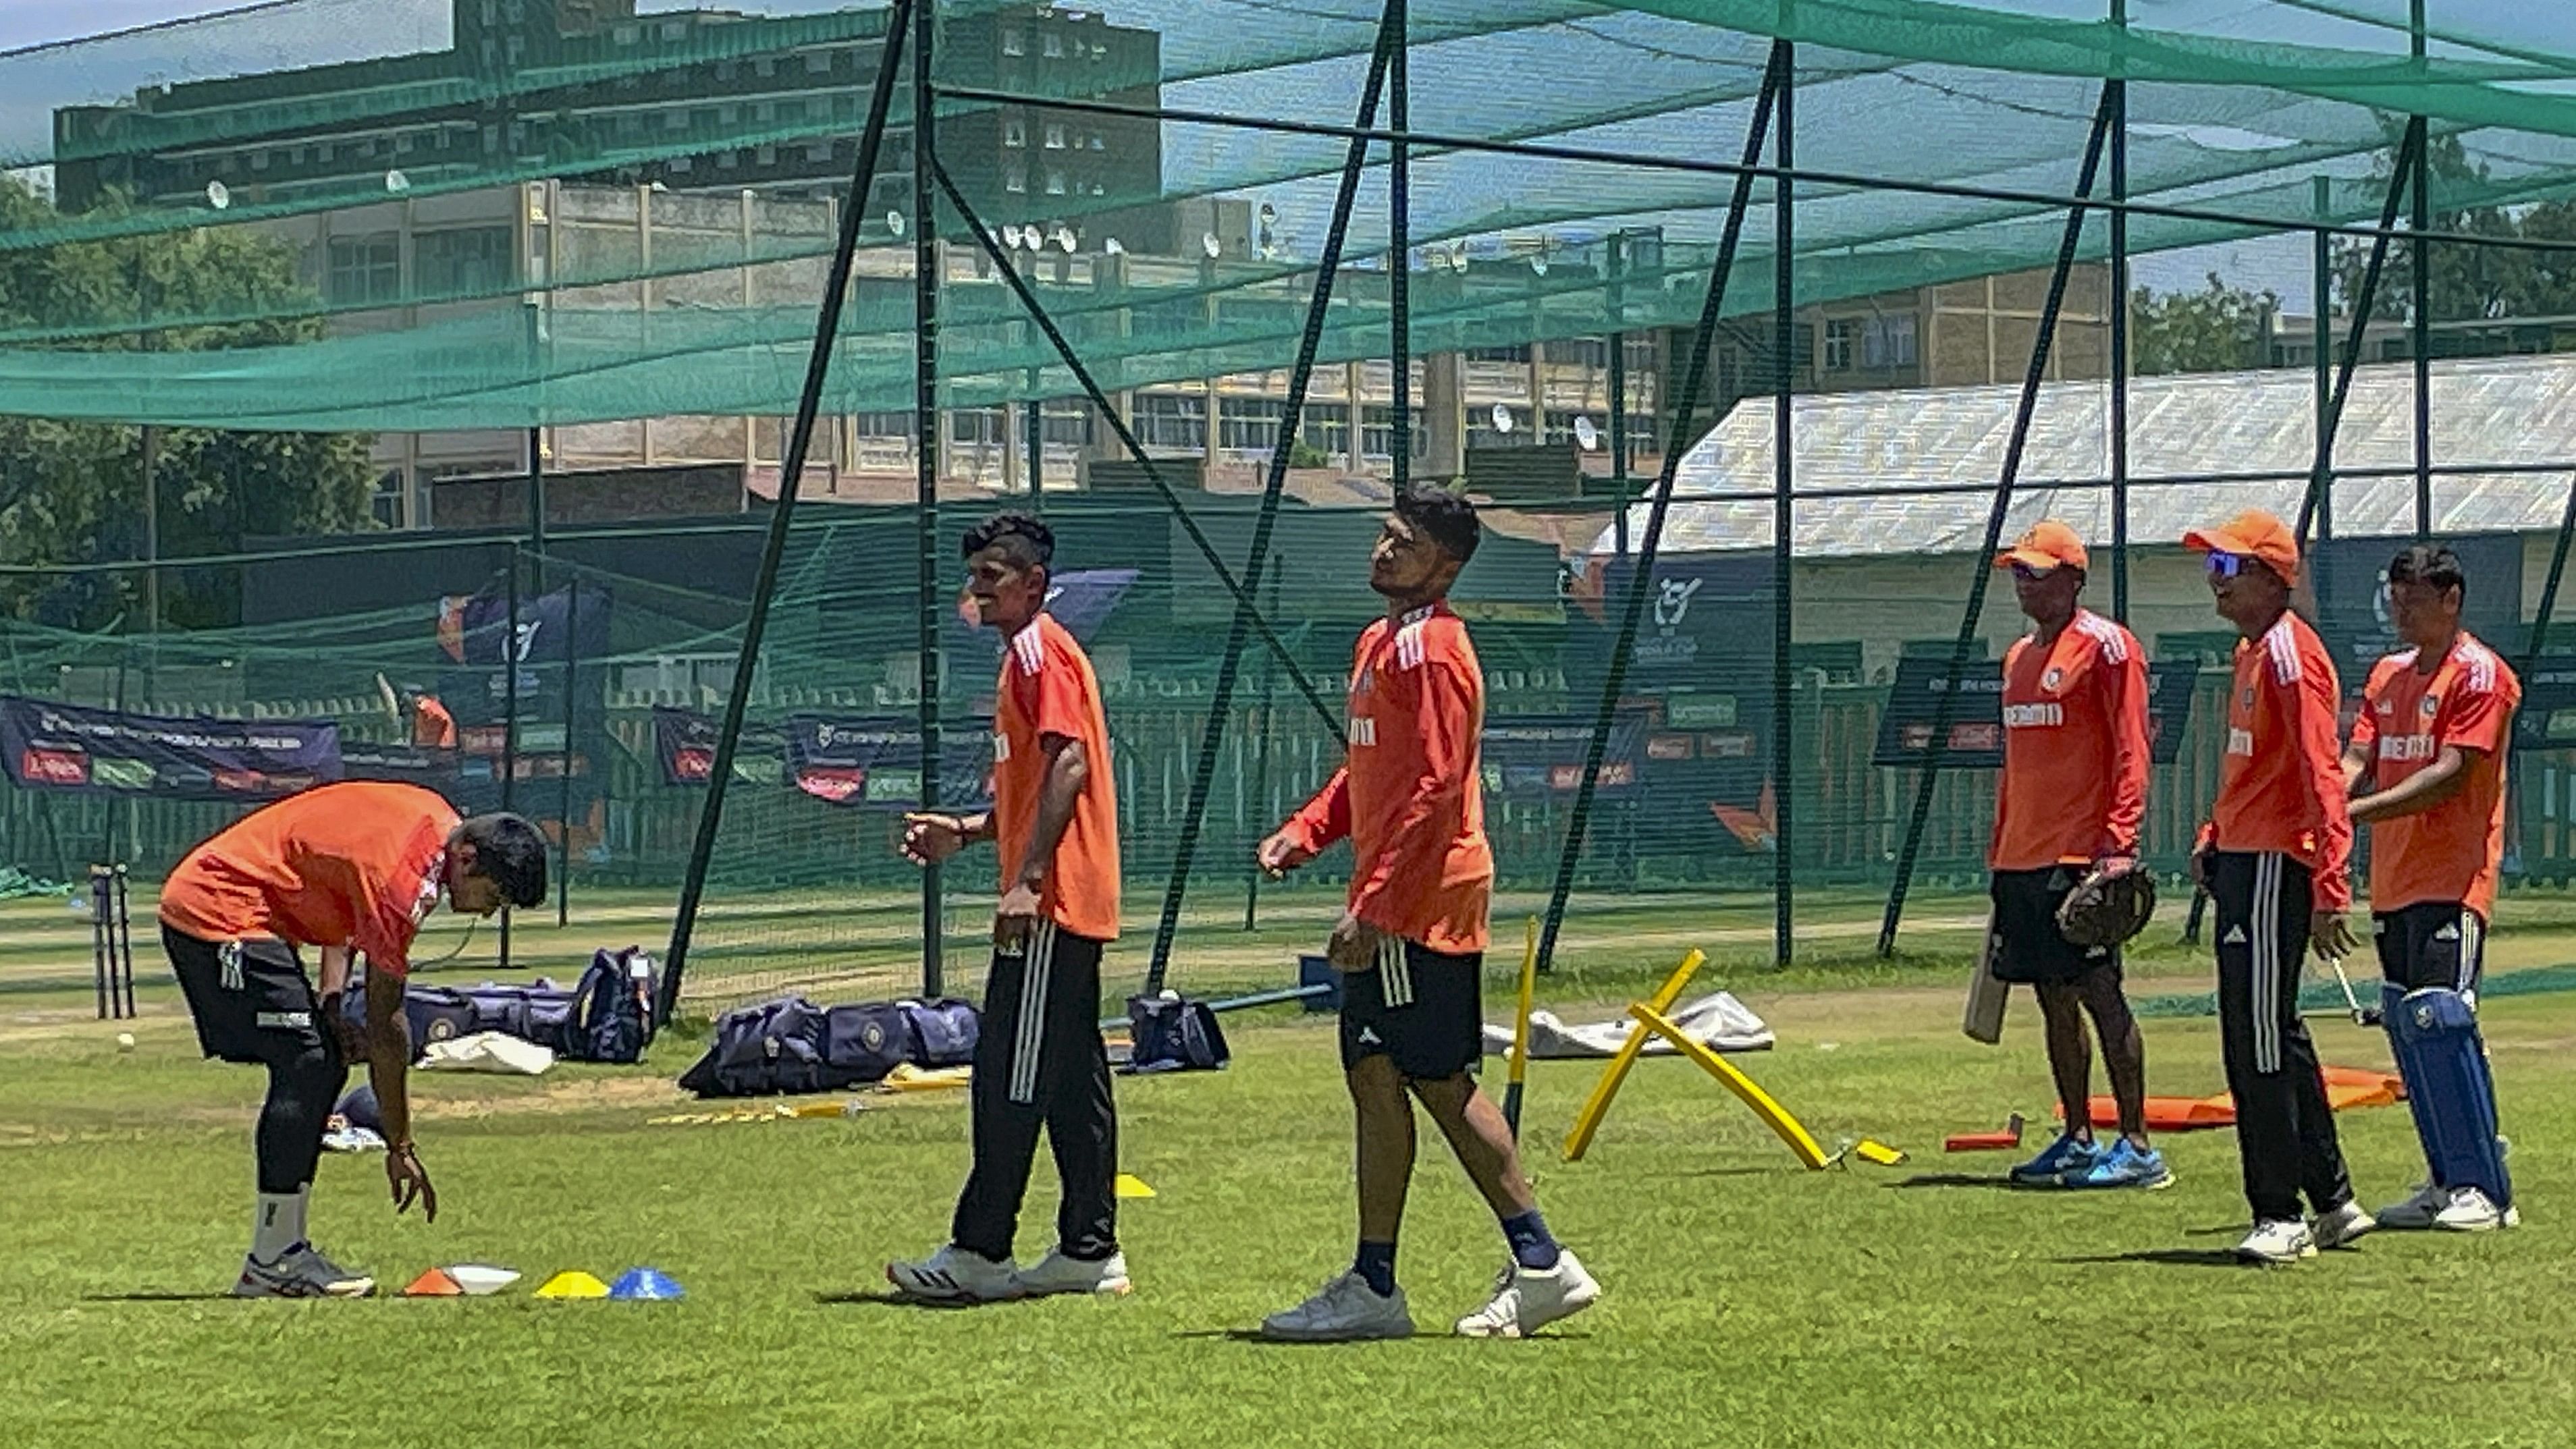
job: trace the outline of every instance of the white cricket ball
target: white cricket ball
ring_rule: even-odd
[[[136,1042],[134,1036],[129,1032],[118,1033],[116,1040],[117,1049],[121,1053],[130,1053],[135,1050]]]

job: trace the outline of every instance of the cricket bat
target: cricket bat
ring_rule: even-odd
[[[1992,968],[1996,937],[1991,914],[1983,931],[1966,999],[1962,1027],[1964,1034],[1980,1043],[1991,1045],[1999,1044],[2009,989],[2008,985],[1995,977]]]
[[[1527,1064],[1530,1021],[1533,1006],[1537,943],[1537,920],[1531,917],[1526,925],[1524,958],[1519,978],[1515,1023],[1503,1112],[1513,1139],[1517,1141]]]

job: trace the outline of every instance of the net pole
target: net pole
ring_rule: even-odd
[[[2331,237],[2320,228],[2312,237],[2312,285],[2316,301],[2313,323],[2315,418],[2314,425],[2315,447],[2309,486],[2316,499],[2316,525],[2319,538],[2332,538],[2332,410],[2334,353],[2329,312],[2333,286]],[[2331,178],[2321,175],[2311,179],[2312,201],[2317,216],[2324,219],[2331,206]]]
[[[1349,143],[1332,218],[1317,265],[1315,286],[1292,371],[1245,566],[1246,588],[1258,591],[1305,402],[1320,349],[1370,144],[1366,136],[1354,136]],[[1152,997],[1163,989],[1191,871],[1244,654],[1252,615],[1260,613],[1249,596],[1237,600],[1201,738],[1149,965],[1145,994]],[[1374,124],[1394,54],[1402,49],[1405,14],[1401,0],[1387,0],[1358,108],[1360,128]]]
[[[1130,459],[1140,466],[1169,513],[1240,610],[1250,607],[1253,629],[1337,743],[1345,739],[1342,718],[1296,660],[1267,617],[1251,605],[1254,595],[1219,553],[1128,423],[1120,416],[1108,396],[982,218],[935,157],[930,166],[940,192],[1034,324],[1038,326]],[[941,88],[941,95],[956,95],[953,89]]]
[[[2351,300],[2352,312],[2344,354],[2339,363],[2317,440],[2317,460],[2295,527],[2295,538],[2303,551],[2309,540],[2325,488],[2331,481],[2332,448],[2366,337],[2367,327],[2384,270],[2398,209],[2412,173],[2413,159],[2424,134],[2411,125],[2405,133],[2383,203],[2380,227],[2374,235],[2358,292]]]
[[[932,89],[937,0],[915,0],[912,12],[913,183],[915,312],[916,506],[919,677],[917,694],[920,761],[920,809],[935,812],[941,803],[941,653],[939,587],[941,563],[937,488],[941,450],[938,404],[939,298],[942,265],[929,165],[936,155],[936,100]],[[943,868],[934,862],[921,870],[922,991],[929,1000],[943,996]],[[864,207],[865,192],[854,190],[849,208],[854,214]]]
[[[1393,492],[1399,495],[1410,485],[1412,440],[1410,309],[1410,195],[1409,28],[1408,0],[1386,0],[1397,39],[1389,60],[1388,117],[1394,137],[1388,148],[1389,233],[1388,268],[1389,334],[1393,436],[1390,476]],[[1359,471],[1357,460],[1365,449],[1354,447],[1354,473]]]
[[[1795,43],[1779,42],[1780,81],[1776,103],[1774,146],[1779,173],[1775,180],[1774,420],[1773,619],[1773,865],[1775,908],[1775,964],[1785,967],[1794,961],[1794,808],[1795,682],[1793,670],[1794,442],[1793,382],[1795,274],[1794,142],[1795,138]]]
[[[1608,392],[1610,448],[1613,454],[1612,466],[1614,555],[1623,561],[1629,552],[1629,469],[1628,446],[1629,424],[1625,349],[1624,234],[1614,234],[1608,241],[1607,259],[1610,271],[1610,311],[1614,323],[1609,337]]]
[[[556,908],[558,928],[568,928],[572,786],[575,733],[578,719],[579,677],[578,639],[579,633],[580,578],[576,575],[569,581],[565,641],[563,739],[559,760],[559,846],[556,885]]]
[[[1040,370],[1032,368],[1027,371],[1027,381],[1030,391],[1024,417],[1024,440],[1027,482],[1031,511],[1042,517],[1045,510],[1044,483],[1044,405],[1037,392],[1041,379]]]
[[[1893,954],[1898,927],[1939,779],[1956,698],[1978,626],[2051,352],[2095,183],[2115,114],[2116,81],[2106,81],[2092,124],[2024,378],[2014,421],[1979,551],[1974,558],[1969,594],[1935,707],[1932,730],[1877,942],[1877,954],[1883,959]]]
[[[519,706],[520,626],[520,542],[510,541],[507,574],[505,635],[499,652],[504,676],[505,717],[502,737],[501,808],[505,813],[514,810],[516,802],[517,756],[517,729]],[[498,933],[499,968],[506,973],[511,968],[513,912],[506,903],[500,914]]]
[[[2567,501],[2557,533],[2548,570],[2538,604],[2522,666],[2523,678],[2528,681],[2541,662],[2570,553],[2571,539],[2576,537],[2576,480],[2571,480]]]
[[[1648,592],[1644,582],[1652,573],[1681,458],[1695,420],[1696,405],[1705,383],[1710,352],[1753,193],[1755,173],[1752,169],[1767,143],[1775,104],[1787,76],[1787,42],[1775,41],[1744,141],[1745,167],[1737,171],[1727,216],[1688,353],[1680,391],[1660,393],[1668,427],[1645,530],[1621,609],[1619,630],[1610,657],[1541,931],[1535,970],[1549,972],[1597,793],[1600,773]]]
[[[2414,395],[2413,440],[2415,471],[2415,535],[2418,540],[2429,538],[2432,530],[2430,327],[2432,303],[2430,293],[2430,179],[2428,120],[2420,114],[2409,118],[2415,146],[2409,250],[2413,304],[2410,328]],[[2410,7],[2410,54],[2421,74],[2427,55],[2427,0],[2412,0]]]
[[[783,456],[779,494],[771,515],[712,761],[707,792],[688,859],[657,1003],[658,1018],[669,1022],[676,1008],[749,701],[755,662],[763,639],[799,490],[796,486],[811,441],[846,296],[866,200],[874,180],[912,12],[918,0],[892,0],[886,39],[854,168],[849,203],[841,207],[840,228],[819,307],[818,321],[797,413]]]
[[[1273,737],[1275,732],[1275,705],[1271,698],[1274,672],[1266,655],[1262,659],[1262,676],[1258,684],[1260,721],[1250,792],[1251,807],[1257,820],[1267,815],[1267,793]],[[1263,873],[1255,862],[1248,870],[1243,930],[1248,933],[1257,929],[1257,904]],[[1274,560],[1269,570],[1270,612],[1275,616],[1281,608],[1281,581],[1285,566],[1284,560]]]
[[[2131,267],[2129,254],[2128,177],[2128,90],[2124,52],[2115,66],[2112,127],[2109,139],[2109,191],[2116,208],[2109,213],[2110,274],[2109,279],[2109,418],[2112,617],[2126,626],[2130,601],[2128,484],[2130,461],[2128,426]],[[2113,26],[2125,32],[2128,24],[2127,0],[2110,0]]]

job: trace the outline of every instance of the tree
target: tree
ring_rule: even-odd
[[[2560,317],[2576,314],[2576,253],[2548,253],[2462,242],[2433,243],[2428,251],[2429,319],[2434,322]],[[2428,216],[2435,231],[2500,239],[2576,241],[2576,203],[2498,204],[2484,199],[2498,191],[2489,167],[2473,159],[2458,136],[2431,139],[2426,157],[2435,204]],[[2369,311],[2376,320],[2407,321],[2414,313],[2413,243],[2402,238],[2391,242]],[[2373,243],[2367,238],[2337,237],[2331,247],[2336,304],[2347,314],[2360,293]],[[2373,180],[2382,190],[2389,185],[2403,127],[2392,127],[2390,145],[2374,164]],[[2410,209],[2401,202],[2399,218],[2403,225]]]
[[[312,298],[297,280],[294,255],[283,243],[239,227],[211,227],[104,241],[72,241],[0,251],[0,331],[37,334],[46,346],[83,351],[197,351],[292,344],[320,338],[318,319],[275,314],[308,310]],[[372,527],[373,472],[366,435],[269,433],[165,427],[151,438],[159,557],[173,559],[234,552],[247,535],[344,532]],[[123,425],[0,416],[0,563],[65,565],[144,558],[147,549],[144,483],[145,429]],[[144,569],[65,575],[0,575],[0,612],[65,628],[97,629],[147,613]],[[164,569],[160,623],[177,627],[234,622],[238,608],[230,588]],[[0,175],[0,233],[37,231],[55,222],[50,206],[18,181]],[[152,315],[192,318],[235,316],[245,321],[148,328]]]
[[[2132,293],[2130,336],[2133,374],[2148,375],[2239,370],[2262,365],[2263,319],[2279,310],[2279,297],[2268,291],[2256,293],[2226,285],[2215,273],[2209,273],[2203,290],[2160,294],[2141,286]]]

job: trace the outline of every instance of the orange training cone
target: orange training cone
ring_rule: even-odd
[[[465,1291],[455,1278],[443,1269],[434,1267],[423,1273],[402,1290],[403,1297],[449,1297],[464,1296]]]

